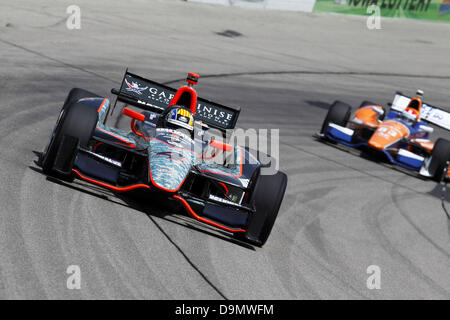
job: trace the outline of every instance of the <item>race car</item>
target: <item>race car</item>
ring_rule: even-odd
[[[349,147],[360,148],[380,154],[390,163],[415,172],[422,176],[439,181],[450,178],[449,166],[450,156],[450,141],[440,138],[435,142],[429,139],[429,134],[435,130],[429,125],[432,124],[450,131],[450,114],[446,111],[423,103],[423,90],[418,90],[415,97],[409,97],[397,91],[388,113],[381,105],[367,101],[363,101],[350,120],[352,106],[340,101],[335,101],[330,107],[324,121],[318,137],[334,143],[338,143]]]
[[[108,99],[82,89],[75,88],[71,90],[62,108],[48,144],[41,156],[40,163],[45,174],[71,181],[76,178],[119,193],[137,193],[140,200],[150,203],[157,199],[164,199],[174,207],[182,208],[197,221],[220,230],[238,240],[257,246],[263,246],[270,234],[283,199],[287,184],[287,175],[279,171],[272,175],[261,174],[262,162],[249,149],[224,143],[218,137],[217,132],[224,134],[226,130],[234,129],[240,110],[199,98],[195,89],[199,76],[189,72],[187,83],[178,90],[131,73],[126,70],[120,89],[110,90],[117,96],[113,108]],[[108,116],[113,113],[118,102],[122,107],[122,114],[131,118],[129,131],[106,125]]]

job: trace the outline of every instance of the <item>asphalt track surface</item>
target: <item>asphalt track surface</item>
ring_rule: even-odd
[[[359,156],[316,141],[312,136],[320,127],[329,104],[337,98],[356,106],[365,99],[386,104],[397,89],[412,95],[418,87],[423,89],[428,103],[446,106],[449,97],[450,67],[447,24],[404,20],[382,20],[382,30],[368,31],[364,17],[307,14],[231,8],[174,1],[59,1],[57,5],[47,0],[39,1],[0,2],[0,299],[80,299],[349,299],[450,299],[450,227],[441,203],[441,188],[435,183],[420,179]],[[226,104],[242,106],[239,128],[280,128],[280,168],[289,175],[288,189],[272,234],[264,248],[253,249],[228,241],[224,237],[181,216],[172,216],[154,209],[138,208],[110,193],[77,181],[69,185],[47,179],[35,162],[46,142],[65,96],[72,87],[81,87],[109,97],[109,89],[118,86],[126,66],[146,77],[177,86],[188,71],[201,74],[198,91],[201,96]],[[66,29],[66,7],[74,2],[82,8],[82,30]],[[80,265],[83,285],[80,290],[67,290],[68,265]],[[381,290],[368,290],[366,269],[370,264],[381,267]],[[241,36],[227,37],[226,30],[237,31]]]

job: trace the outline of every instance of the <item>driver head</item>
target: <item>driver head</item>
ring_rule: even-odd
[[[191,111],[179,106],[175,106],[167,115],[166,118],[167,124],[171,126],[174,129],[186,129],[190,131],[192,133],[194,129],[194,118],[191,112]]]

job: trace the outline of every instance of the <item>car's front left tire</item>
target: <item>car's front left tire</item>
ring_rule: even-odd
[[[61,111],[56,124],[54,128],[48,144],[41,158],[41,165],[44,173],[50,175],[54,173],[54,166],[57,162],[61,163],[64,157],[67,156],[67,153],[74,152],[78,145],[86,148],[95,128],[98,118],[97,111],[93,108],[84,104],[75,102],[71,102],[63,107]],[[71,146],[67,149],[68,144],[66,144],[66,148],[62,148],[62,143],[65,141],[72,141]],[[71,138],[71,140],[65,139],[65,136]],[[67,177],[71,175],[71,173],[66,173]],[[76,145],[72,142],[76,140]]]

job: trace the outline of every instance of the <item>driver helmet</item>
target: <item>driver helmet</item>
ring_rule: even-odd
[[[415,112],[411,112],[410,110],[404,110],[401,114],[400,118],[406,122],[411,124],[415,122],[417,120],[417,116]]]
[[[422,104],[423,91],[422,90],[418,90],[417,92],[417,96],[411,99],[406,108],[404,112],[411,114],[411,118],[415,118],[416,122],[420,120],[420,115]]]
[[[192,132],[194,129],[194,118],[191,112],[191,111],[181,107],[175,107],[170,111],[166,117],[167,124],[169,125],[174,129],[179,129],[181,128],[186,129]]]

